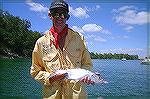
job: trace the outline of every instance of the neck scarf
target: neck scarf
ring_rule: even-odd
[[[59,33],[55,32],[54,27],[51,27],[50,31],[52,34],[54,38],[53,44],[54,44],[57,49],[59,46],[59,42],[58,44],[59,40],[60,40],[65,36],[68,30],[68,25],[66,23],[65,29],[64,27],[63,31],[58,34]]]

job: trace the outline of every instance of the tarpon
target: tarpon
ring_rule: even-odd
[[[95,73],[88,70],[77,68],[79,69],[74,69],[60,70],[56,70],[55,74],[63,74],[63,73],[67,74],[66,77],[66,79],[75,80],[79,80],[84,77],[87,76],[93,81],[96,83],[109,83],[103,79],[102,78],[100,74],[101,73],[95,72]]]

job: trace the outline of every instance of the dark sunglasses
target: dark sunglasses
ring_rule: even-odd
[[[63,13],[59,13],[55,12],[57,13],[52,13],[52,17],[55,18],[60,18],[64,19],[68,18],[68,14],[64,12]]]

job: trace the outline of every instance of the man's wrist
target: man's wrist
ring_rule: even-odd
[[[48,77],[50,83],[54,82],[54,79],[56,75],[57,74],[53,73],[49,75],[51,76]]]

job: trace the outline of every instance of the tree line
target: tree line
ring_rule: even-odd
[[[91,52],[90,54],[92,59],[123,59],[124,58],[128,60],[134,60],[139,59],[138,55],[134,55],[124,54],[119,54],[113,53],[115,54],[109,53],[105,53],[103,54],[99,53],[95,53]]]
[[[22,19],[18,17],[14,16],[10,14],[6,11],[4,11],[0,9],[0,42],[1,40],[0,47],[0,56],[4,56],[23,57],[31,57],[31,55],[34,45],[35,41],[40,37],[41,37],[41,34],[39,32],[30,30],[31,24],[31,22],[30,21],[26,19]]]

